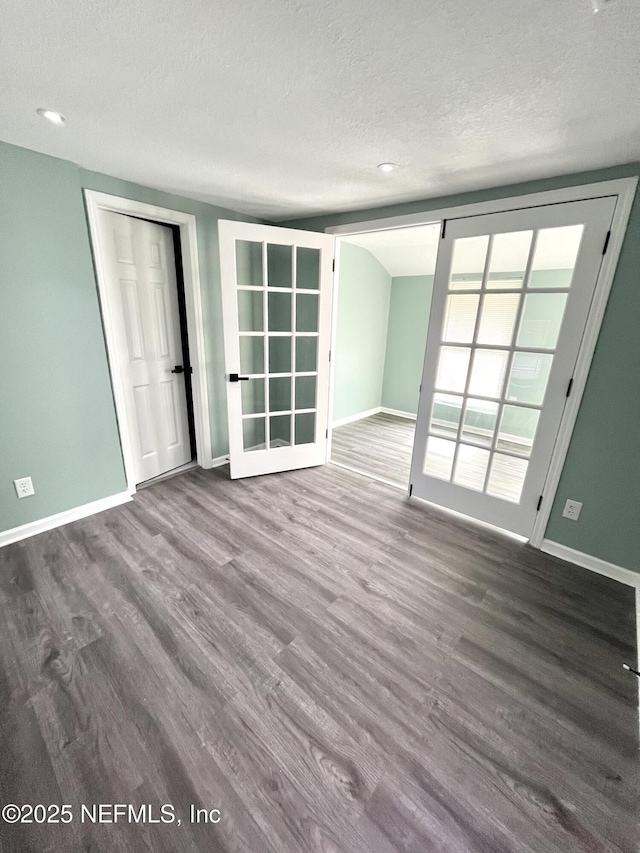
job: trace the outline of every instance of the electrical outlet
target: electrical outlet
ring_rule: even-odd
[[[583,504],[579,502],[571,500],[567,500],[564,509],[563,513],[563,517],[576,521],[579,519],[580,514]]]
[[[14,484],[17,495],[19,499],[34,495],[34,489],[31,477],[27,477],[14,480]]]

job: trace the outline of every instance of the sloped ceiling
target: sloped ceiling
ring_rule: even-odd
[[[343,238],[344,241],[364,248],[374,255],[392,277],[419,275],[430,275],[434,273],[441,226],[437,224],[366,233]]]
[[[363,208],[640,160],[640,0],[612,0],[596,15],[591,0],[486,0],[400,0],[237,0],[233,2],[142,0],[4,0],[0,34],[0,75],[4,83],[0,109],[0,139],[74,161],[84,167],[275,220],[317,213]],[[35,114],[37,107],[52,107],[68,116],[64,129],[53,128]],[[386,176],[375,169],[382,160],[396,162],[399,169]]]

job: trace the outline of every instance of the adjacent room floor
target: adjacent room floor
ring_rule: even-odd
[[[231,482],[225,469],[196,470],[147,488],[131,503],[0,550],[0,653],[1,741],[0,792],[3,803],[71,804],[75,818],[68,825],[1,825],[2,849],[17,851],[179,851],[183,853],[360,853],[633,851],[638,843],[638,721],[636,680],[622,669],[623,660],[636,660],[634,590],[423,506],[413,505],[396,489],[332,465],[319,468]],[[168,803],[182,824],[93,823],[79,818],[81,803],[149,805],[155,818]],[[216,825],[190,822],[190,806],[221,812]]]
[[[380,413],[333,429],[331,452],[332,461],[358,471],[387,481],[408,490],[412,452],[416,421],[384,413]]]
[[[384,413],[380,413],[333,429],[331,456],[333,462],[351,469],[393,484],[407,490],[409,485],[411,462],[416,424],[413,420]],[[465,438],[476,446],[465,448],[472,453],[465,459],[464,471],[456,470],[453,478],[464,485],[482,485],[486,472],[486,447],[490,447],[491,439],[479,432],[473,437],[467,428]],[[492,473],[493,493],[518,501],[522,485],[524,471],[516,458],[513,464],[498,466]],[[450,455],[432,449],[427,472],[448,480],[451,473],[452,461]],[[499,448],[526,456],[530,454],[530,446],[522,442],[508,441],[501,437]],[[448,430],[441,426],[439,435],[456,440],[457,430]]]

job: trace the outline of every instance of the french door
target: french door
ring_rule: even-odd
[[[238,478],[323,464],[326,460],[334,237],[325,234],[231,221],[220,221],[219,225],[231,478]]]
[[[523,536],[530,536],[541,497],[589,310],[616,201],[615,196],[446,221],[438,253],[411,472],[412,494]]]

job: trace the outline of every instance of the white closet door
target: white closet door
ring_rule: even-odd
[[[172,229],[161,225],[102,210],[99,214],[101,241],[108,273],[107,297],[115,346],[110,354],[111,364],[118,370],[125,392],[125,422],[119,425],[125,431],[134,462],[136,484],[150,479],[191,461],[191,452]]]

